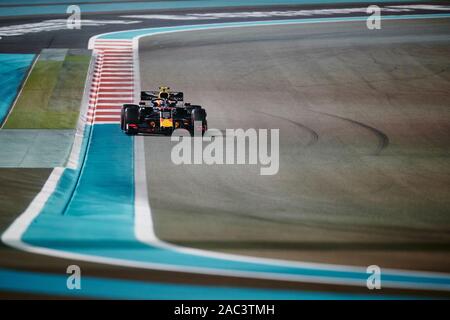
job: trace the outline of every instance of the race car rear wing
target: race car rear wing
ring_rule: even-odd
[[[141,101],[151,101],[153,100],[158,99],[159,91],[141,91]],[[170,92],[169,95],[169,100],[182,101],[183,101],[183,92]]]

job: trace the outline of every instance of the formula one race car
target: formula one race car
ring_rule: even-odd
[[[140,133],[161,134],[170,135],[175,129],[182,128],[187,130],[194,136],[195,131],[202,135],[207,129],[206,111],[201,106],[183,102],[183,92],[171,92],[169,87],[159,87],[159,91],[142,91],[140,105],[132,104],[123,104],[121,111],[121,128],[126,134],[133,135]]]

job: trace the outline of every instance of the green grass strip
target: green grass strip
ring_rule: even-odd
[[[39,59],[36,63],[12,112],[4,128],[13,129],[70,129],[75,128],[79,114],[84,86],[89,66],[90,58],[90,54],[72,53],[69,51],[63,61],[44,59]]]

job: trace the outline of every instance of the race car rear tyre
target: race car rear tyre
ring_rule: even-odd
[[[207,129],[206,113],[205,109],[201,108],[196,108],[192,110],[191,119],[191,134],[195,136],[195,132],[200,132],[200,130],[202,135],[203,135]],[[195,125],[195,122],[201,122],[201,128]]]
[[[139,108],[139,106],[134,104],[123,104],[122,108],[121,109],[121,121],[120,126],[122,131],[125,131],[125,109],[130,108],[128,107],[135,108]]]
[[[133,125],[137,126],[138,125],[139,119],[139,107],[137,106],[129,106],[125,108],[124,109],[124,130],[126,134],[133,135],[137,135],[138,131],[137,127],[135,128],[129,126]]]

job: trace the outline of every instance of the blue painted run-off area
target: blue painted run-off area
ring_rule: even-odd
[[[168,6],[176,7],[185,5],[187,3],[191,4],[196,3],[200,6],[204,4],[210,4],[225,5],[229,2],[236,2],[238,1],[214,0],[166,0],[162,1],[154,0],[133,0],[129,1],[123,0],[82,0],[75,2],[72,0],[0,0],[0,5],[31,5],[54,4],[63,4],[70,3],[68,4],[85,3],[95,4],[104,3],[120,3],[124,5],[128,4],[131,2],[146,2],[158,5],[164,3]],[[289,3],[300,4],[323,3],[351,3],[349,2],[357,3],[370,2],[370,0],[241,0],[240,3],[247,4],[267,4]],[[403,0],[405,2],[415,2],[410,0]],[[402,0],[399,1],[389,1],[392,2],[402,2]],[[380,3],[384,1],[376,1]]]
[[[188,25],[153,28],[147,28],[128,30],[102,34],[97,38],[102,39],[124,39],[131,40],[138,37],[149,36],[161,33],[183,31],[190,31],[210,29],[234,27],[270,26],[277,25],[308,24],[334,22],[366,21],[368,17],[362,16],[356,16],[352,17],[339,17],[319,18],[297,19],[276,20],[254,21],[219,23]],[[450,18],[450,14],[446,13],[442,13],[440,14],[424,14],[402,15],[395,15],[383,16],[381,20],[398,20],[423,19]]]
[[[105,12],[114,12],[127,11],[185,9],[202,8],[237,7],[253,6],[276,5],[326,4],[329,3],[373,3],[373,0],[220,0],[185,0],[163,1],[142,1],[130,2],[115,0],[81,0],[79,5],[82,13]],[[8,0],[0,2],[0,16],[44,15],[45,14],[66,14],[67,6],[78,3],[71,0],[63,0],[59,1],[53,0]],[[417,2],[420,0],[398,0],[394,2]],[[378,0],[377,3],[388,2],[392,2],[392,0]]]
[[[0,125],[4,121],[9,112],[10,108],[16,97],[29,68],[32,63],[34,58],[34,54],[0,54]]]
[[[240,288],[223,286],[218,287],[203,285],[196,285],[124,280],[86,276],[81,273],[81,288],[69,290],[67,286],[68,275],[62,274],[57,275],[43,273],[16,271],[5,269],[0,269],[0,290],[31,293],[72,297],[116,299],[139,299],[200,300],[204,299],[213,300],[229,299],[231,297],[235,299],[250,300],[300,300],[317,299],[321,300],[358,299],[405,299],[400,296],[388,296],[382,295],[326,293],[288,290]]]

